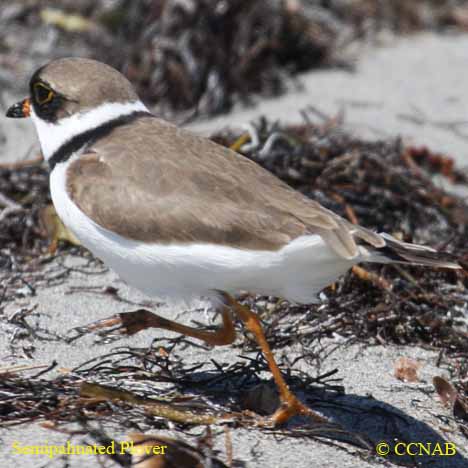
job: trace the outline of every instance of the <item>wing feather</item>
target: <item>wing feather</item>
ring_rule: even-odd
[[[301,194],[252,161],[222,146],[155,118],[144,118],[130,125],[116,128],[113,133],[96,142],[87,152],[70,164],[67,171],[67,189],[70,196],[84,213],[105,228],[131,239],[157,243],[187,242],[216,243],[249,249],[277,250],[301,235],[318,234],[340,255],[346,258],[356,257],[358,250],[355,238],[359,238],[377,247],[386,243],[379,235],[360,227],[352,225],[342,218]]]

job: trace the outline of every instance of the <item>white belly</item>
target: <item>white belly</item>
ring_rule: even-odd
[[[315,302],[317,293],[358,261],[347,261],[337,256],[318,235],[302,236],[277,252],[251,251],[211,244],[173,245],[148,244],[140,241],[128,240],[98,225],[83,213],[71,200],[65,190],[65,170],[74,158],[70,158],[68,162],[57,164],[50,177],[52,199],[58,215],[84,246],[111,268],[126,282],[150,296],[168,300],[181,300],[190,301],[196,298],[213,296],[216,289],[234,294],[241,291],[276,296],[302,303]]]

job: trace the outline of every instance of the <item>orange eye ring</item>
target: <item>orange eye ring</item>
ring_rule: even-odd
[[[35,100],[39,105],[43,105],[49,102],[53,99],[54,95],[54,93],[52,90],[42,83],[35,83],[33,87],[34,91],[34,96]]]

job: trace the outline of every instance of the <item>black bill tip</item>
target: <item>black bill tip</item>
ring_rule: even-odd
[[[13,105],[8,109],[6,113],[6,117],[13,118],[25,118],[30,116],[30,102],[29,98],[27,98]]]

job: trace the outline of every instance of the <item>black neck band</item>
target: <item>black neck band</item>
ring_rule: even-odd
[[[136,111],[129,114],[118,117],[100,125],[98,127],[88,130],[73,137],[59,147],[48,160],[48,163],[51,170],[55,167],[56,164],[66,161],[75,153],[79,150],[92,144],[98,140],[108,135],[117,127],[128,124],[142,117],[150,117],[153,115],[146,111]]]

